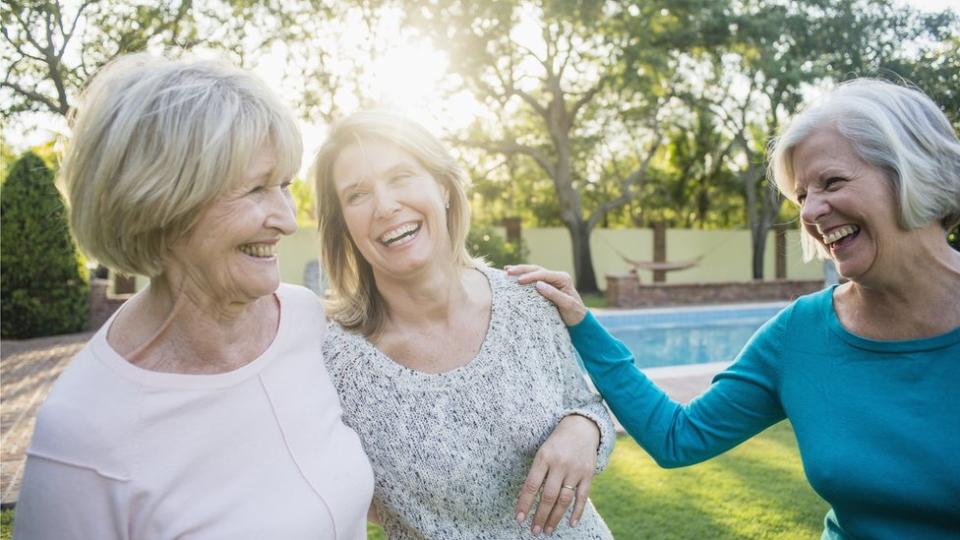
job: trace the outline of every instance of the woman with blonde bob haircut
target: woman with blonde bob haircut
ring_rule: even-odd
[[[664,467],[686,466],[714,457],[785,418],[792,423],[809,483],[831,506],[824,521],[823,539],[955,539],[960,521],[960,461],[956,457],[960,442],[956,411],[960,410],[956,381],[960,380],[960,254],[949,246],[946,234],[960,219],[960,141],[943,112],[921,91],[885,82],[861,79],[842,84],[793,118],[772,148],[770,172],[782,192],[798,205],[808,258],[815,252],[829,256],[847,282],[797,299],[757,331],[732,365],[717,375],[706,393],[685,405],[673,402],[635,367],[631,353],[588,313],[567,275],[528,265],[509,269],[523,284],[536,281],[539,291],[558,306],[592,379],[628,432]]]
[[[609,457],[614,438],[612,422],[596,394],[591,392],[575,363],[570,341],[555,309],[528,287],[519,287],[502,273],[470,257],[465,247],[470,215],[465,189],[466,174],[438,140],[418,124],[388,111],[369,111],[353,114],[334,125],[315,162],[323,266],[331,286],[328,313],[333,320],[323,355],[343,404],[346,423],[357,430],[369,455],[376,479],[373,508],[390,538],[532,538],[543,532],[561,538],[610,538],[610,532],[587,499],[593,474]]]
[[[68,365],[39,411],[17,508],[15,538],[364,538],[373,477],[357,435],[340,421],[341,407],[326,371],[316,362],[323,336],[298,331],[300,325],[324,327],[323,307],[309,290],[279,283],[276,252],[278,240],[296,229],[289,184],[301,161],[301,140],[294,118],[266,86],[253,75],[220,61],[170,61],[136,54],[111,62],[90,82],[72,116],[73,133],[60,174],[70,205],[72,232],[86,253],[116,270],[150,277],[150,285],[127,301]]]

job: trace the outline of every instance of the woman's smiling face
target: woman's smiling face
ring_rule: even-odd
[[[398,278],[408,277],[436,262],[442,264],[450,261],[450,243],[445,210],[447,190],[410,154],[393,144],[375,140],[348,145],[339,154],[333,164],[333,180],[347,230],[357,248],[377,275]]]
[[[279,274],[276,252],[277,244],[282,236],[292,234],[296,229],[294,204],[289,189],[289,179],[275,179],[272,174],[276,166],[276,155],[270,148],[263,148],[252,157],[242,177],[232,182],[232,186],[215,200],[203,213],[189,235],[172,245],[170,263],[185,280],[183,285],[187,293],[211,298],[218,303],[248,302],[274,292],[279,287]]]
[[[801,220],[806,231],[827,250],[837,266],[840,275],[855,281],[868,275],[882,274],[885,265],[895,261],[900,243],[906,241],[909,234],[898,225],[896,200],[884,171],[865,162],[857,155],[848,140],[833,129],[817,129],[794,148],[792,159],[795,175],[797,197],[801,207]]]

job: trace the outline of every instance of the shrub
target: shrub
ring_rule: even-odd
[[[29,151],[13,164],[0,192],[0,314],[0,334],[6,338],[27,338],[80,331],[84,328],[88,312],[89,290],[85,267],[69,234],[64,204],[53,182],[53,173],[35,153]]]
[[[527,255],[527,251],[521,239],[515,242],[507,242],[500,233],[490,226],[481,225],[479,226],[472,226],[467,239],[467,246],[468,252],[475,256],[483,257],[492,267],[501,268],[505,265],[525,262]]]

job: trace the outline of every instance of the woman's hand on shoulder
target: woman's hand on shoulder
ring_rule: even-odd
[[[600,430],[593,420],[577,414],[570,414],[562,419],[538,451],[525,481],[520,491],[516,508],[516,520],[522,523],[529,514],[538,494],[540,494],[540,500],[531,524],[532,534],[551,534],[571,504],[576,502],[568,524],[575,526],[579,522],[589,495],[590,488],[595,469],[598,449],[600,442]]]
[[[536,265],[522,264],[505,266],[504,269],[508,275],[517,278],[518,283],[523,284],[535,283],[535,287],[540,294],[555,304],[566,326],[573,326],[581,322],[586,315],[587,309],[575,287],[571,276],[564,272],[552,271]]]

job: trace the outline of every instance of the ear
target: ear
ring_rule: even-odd
[[[441,195],[444,202],[444,207],[449,210],[450,204],[450,195],[449,190],[446,185],[440,184]]]

